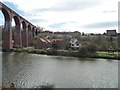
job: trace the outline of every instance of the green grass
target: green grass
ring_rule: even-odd
[[[96,56],[103,57],[120,57],[120,52],[118,53],[119,52],[114,52],[114,54],[112,53],[105,52],[101,51],[97,51],[99,52],[96,52]]]

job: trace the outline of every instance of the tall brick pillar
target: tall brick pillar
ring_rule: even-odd
[[[2,50],[5,51],[9,51],[13,48],[12,35],[12,29],[11,31],[12,27],[11,29],[11,23],[12,19],[10,17],[10,20],[5,20],[5,23],[4,28],[2,32]]]
[[[22,43],[22,47],[28,47],[28,39],[27,30],[23,30],[21,31]]]

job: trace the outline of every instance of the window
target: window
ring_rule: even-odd
[[[78,46],[79,46],[79,44],[75,44]]]
[[[74,46],[74,44],[71,45]]]

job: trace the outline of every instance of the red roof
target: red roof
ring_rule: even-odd
[[[49,43],[56,42],[60,42],[64,40],[62,39],[46,39],[40,38],[39,40],[44,43]]]

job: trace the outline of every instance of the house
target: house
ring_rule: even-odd
[[[106,34],[109,36],[116,36],[117,34],[116,30],[106,30]]]
[[[35,48],[38,49],[48,48],[50,45],[50,43],[46,40],[41,38],[35,41]]]
[[[80,42],[79,44],[77,39],[71,39],[70,42],[70,47],[74,49],[78,49],[81,45]]]
[[[50,39],[51,43],[52,41],[52,46],[50,46],[58,49],[64,48],[63,47],[64,43],[63,45],[63,39]]]
[[[55,47],[56,48],[61,48],[63,43],[62,44],[63,40],[64,39],[49,39],[39,38],[39,39],[35,41],[34,45],[36,49],[41,49],[45,48],[43,49]]]

